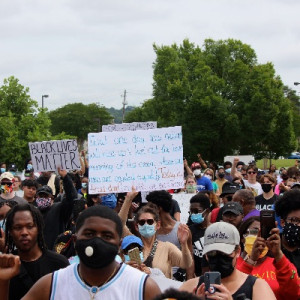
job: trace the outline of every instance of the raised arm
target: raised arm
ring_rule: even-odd
[[[187,160],[185,159],[183,160],[184,164],[184,167],[188,175],[193,175],[193,173],[188,164]]]
[[[199,153],[198,152],[197,156],[200,163],[203,169],[206,169],[207,168],[207,164],[205,162],[202,158],[201,154]]]

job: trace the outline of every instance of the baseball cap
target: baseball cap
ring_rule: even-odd
[[[123,249],[126,249],[129,245],[133,244],[137,244],[142,247],[143,247],[143,243],[141,239],[139,237],[132,235],[131,235],[124,237],[121,245],[122,250]]]
[[[201,168],[201,164],[198,162],[193,162],[191,166],[191,169]]]
[[[295,182],[291,187],[291,189],[300,189],[300,183],[299,182]]]
[[[235,215],[239,215],[243,214],[243,209],[240,203],[236,202],[235,202],[229,201],[231,202],[226,203],[223,208],[223,214],[227,212],[231,212],[235,214]]]
[[[225,182],[223,185],[222,189],[222,193],[221,193],[220,197],[222,197],[227,194],[233,194],[238,190],[240,189],[240,186],[237,184],[230,182]]]
[[[8,171],[15,172],[17,172],[17,168],[16,164],[13,163],[8,166]]]
[[[217,222],[210,225],[206,230],[204,236],[204,244],[203,255],[211,251],[219,251],[224,253],[228,255],[234,251],[236,246],[240,244],[240,236],[238,231],[234,225],[224,222]]]
[[[38,189],[36,194],[39,195],[37,194],[44,193],[49,195],[53,195],[53,193],[52,188],[46,185],[43,186],[39,188]]]
[[[7,179],[11,181],[13,181],[14,177],[12,173],[8,172],[3,172],[5,173],[2,173],[0,177],[0,181],[4,180],[2,179]]]

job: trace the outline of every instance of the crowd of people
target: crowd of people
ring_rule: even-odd
[[[35,299],[232,299],[300,299],[300,183],[300,172],[298,166],[278,170],[272,164],[267,172],[259,171],[254,161],[246,164],[237,158],[232,162],[227,161],[221,166],[205,162],[199,153],[196,161],[190,164],[184,158],[185,187],[174,190],[150,191],[145,198],[133,187],[129,193],[107,194],[89,194],[88,183],[88,173],[89,167],[86,153],[81,151],[81,169],[68,172],[59,168],[56,172],[35,172],[30,158],[25,161],[24,169],[18,177],[15,165],[0,164],[0,285],[0,300]],[[173,196],[176,192],[189,195],[186,205],[189,209],[189,216],[186,225],[181,220],[181,209]],[[266,210],[276,217],[276,221],[265,236],[261,216]],[[206,288],[204,276],[208,272],[219,272],[221,284],[213,284],[213,290]]]

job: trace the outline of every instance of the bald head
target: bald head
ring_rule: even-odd
[[[243,206],[248,205],[255,205],[255,198],[253,194],[250,190],[244,189],[240,189],[242,190],[238,190],[233,196],[233,201],[238,202]]]

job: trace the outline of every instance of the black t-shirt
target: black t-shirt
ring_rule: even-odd
[[[33,284],[43,276],[65,267],[69,265],[67,258],[63,256],[52,251],[46,250],[39,259],[31,262],[27,262],[21,261],[21,269],[18,275],[11,279],[10,283],[9,296],[9,300],[20,300],[29,290]]]
[[[172,199],[172,206],[170,211],[170,215],[171,215],[173,219],[175,214],[175,213],[179,212],[180,214],[181,212],[178,202],[176,200]]]
[[[263,197],[263,194],[259,195],[260,196],[255,197],[256,205],[256,209],[260,211],[263,210],[274,210],[273,205],[278,199],[279,198],[278,195],[274,194],[272,198],[268,199],[268,200]]]
[[[200,228],[198,224],[193,224],[189,226],[192,235],[192,239],[193,253],[195,265],[195,272],[196,276],[200,276],[202,273],[202,266],[208,265],[207,264],[206,260],[203,261],[203,257],[204,237],[205,230],[204,228]]]

